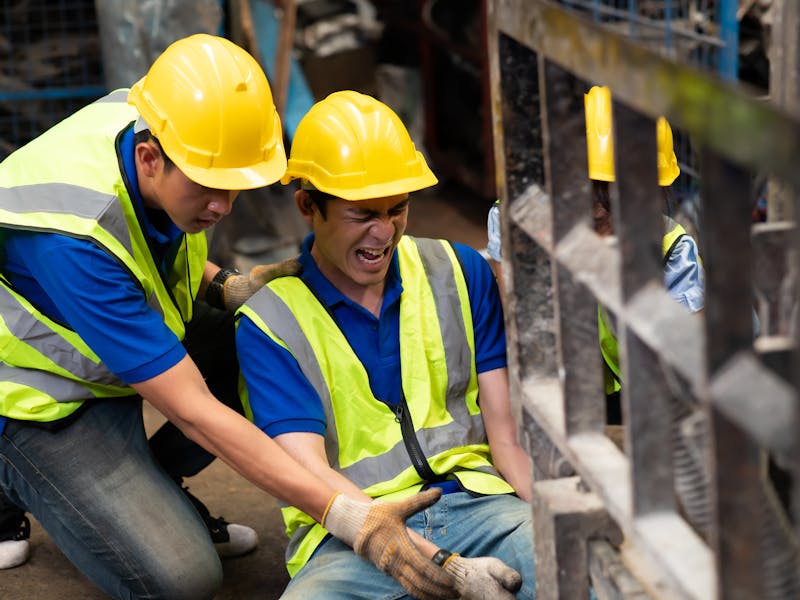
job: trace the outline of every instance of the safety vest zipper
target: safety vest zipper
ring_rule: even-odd
[[[395,416],[395,421],[400,424],[404,444],[412,464],[422,480],[426,482],[431,483],[445,480],[447,478],[435,473],[431,468],[418,440],[404,394],[402,392],[400,401],[394,410]]]

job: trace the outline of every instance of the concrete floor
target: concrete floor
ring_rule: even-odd
[[[225,583],[216,600],[271,600],[279,597],[289,579],[282,560],[286,541],[278,506],[275,500],[246,481],[220,461],[216,461],[199,475],[187,481],[193,493],[204,501],[214,516],[223,515],[228,521],[246,524],[256,529],[260,537],[260,546],[248,556],[224,561]],[[18,568],[0,572],[0,600],[62,600],[67,599],[100,600],[106,597],[72,566],[35,520],[31,519],[32,556],[28,563]],[[486,245],[486,217],[491,201],[476,197],[470,192],[443,181],[435,188],[414,194],[407,233],[422,237],[444,237],[482,250]],[[163,422],[163,418],[146,404],[144,425],[151,433]]]

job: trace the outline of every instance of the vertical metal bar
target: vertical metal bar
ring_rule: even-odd
[[[706,270],[706,290],[705,315],[707,342],[708,368],[712,375],[737,351],[751,348],[753,336],[753,301],[750,200],[750,174],[704,147],[701,151],[701,195],[704,205],[704,213],[709,215],[701,232],[704,251],[703,259]]]
[[[609,518],[599,497],[583,489],[579,477],[573,477],[534,483],[534,498],[532,503],[536,568],[536,597],[540,600],[570,600],[589,597],[588,560],[587,543],[590,536],[614,535],[616,529]]]
[[[719,72],[722,77],[735,82],[738,78],[738,49],[739,27],[737,16],[737,11],[739,4],[738,0],[721,0],[719,7],[720,15],[720,37],[724,43],[724,47],[721,53],[719,68]]]
[[[729,421],[717,409],[712,409],[713,450],[716,510],[716,525],[712,538],[717,564],[719,596],[721,600],[748,600],[765,597],[761,582],[760,545],[761,524],[759,511],[760,501],[759,449],[741,430]]]
[[[585,125],[582,90],[583,84],[555,63],[545,59],[544,63],[542,88],[544,100],[542,112],[546,117],[543,123],[543,145],[546,152],[545,177],[553,207],[553,243],[558,245],[577,223],[590,223],[590,197],[586,166],[585,141]]]
[[[636,0],[628,0],[629,31],[630,37],[636,37],[637,32],[636,25],[637,21],[636,16]]]
[[[553,238],[554,249],[577,225],[588,226],[590,218],[590,195],[586,169],[584,108],[581,87],[575,78],[552,62],[545,60],[541,71],[543,96],[543,135],[545,154],[545,175],[552,204]],[[568,434],[602,429],[602,375],[598,343],[595,299],[568,269],[562,269],[555,262],[553,266],[554,280],[555,316],[559,332],[559,362],[563,367],[563,382],[565,409],[565,426]]]
[[[665,49],[669,55],[669,51],[672,47],[672,0],[666,0],[665,5]]]
[[[519,386],[522,380],[530,376],[557,378],[557,371],[552,294],[552,280],[549,248],[542,248],[509,219],[512,207],[532,184],[543,184],[543,164],[538,84],[538,58],[530,49],[501,33],[496,34],[496,44],[490,44],[490,71],[493,94],[492,102],[495,133],[495,157],[501,203],[502,249],[505,287],[504,294],[509,364],[511,368],[512,404],[517,421],[522,423]],[[490,10],[490,26],[494,26],[494,12]]]
[[[750,178],[748,173],[716,154],[704,149],[702,153],[701,191],[708,217],[703,230],[706,273],[706,321],[707,361],[711,378],[735,353],[752,347],[752,263],[749,208]],[[758,511],[760,496],[759,448],[751,438],[713,407],[711,411],[714,493],[716,524],[712,537],[716,548],[720,597],[727,600],[763,597],[760,570],[759,532]]]
[[[773,21],[771,29],[769,53],[770,61],[769,91],[771,101],[794,116],[800,115],[800,4],[795,0],[777,0],[773,5]],[[768,182],[767,195],[767,220],[771,222],[782,221],[790,221],[794,219],[794,200],[797,188],[775,177],[771,177]]]
[[[612,198],[615,228],[620,240],[622,301],[627,302],[647,284],[660,285],[662,280],[663,194],[657,183],[657,163],[656,130],[654,121],[639,114],[620,103],[614,102],[614,126],[616,137],[618,194]],[[672,463],[670,401],[667,384],[659,367],[658,358],[626,327],[624,316],[619,321],[624,404],[627,426],[627,439],[634,485],[633,512],[638,515],[660,510],[673,510],[675,506]]]
[[[621,103],[613,102],[618,194],[612,195],[612,210],[615,232],[620,240],[622,301],[627,301],[648,283],[663,280],[661,242],[664,231],[662,215],[664,203],[662,192],[657,183],[657,163],[656,130],[654,121],[638,114]]]

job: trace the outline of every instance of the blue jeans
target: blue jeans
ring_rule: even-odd
[[[213,597],[222,582],[222,569],[208,530],[192,504],[176,484],[211,463],[215,457],[187,438],[168,421],[148,441],[143,424],[141,399],[133,397],[120,399],[90,400],[73,420],[51,429],[19,421],[9,421],[0,440],[0,511],[21,518],[17,506],[33,514],[72,563],[105,592],[115,598],[160,598],[196,600]],[[236,361],[232,315],[197,302],[195,319],[188,326],[184,345],[216,397],[233,408],[242,411],[237,392],[238,365]]]
[[[62,429],[53,431],[19,422],[9,422],[0,440],[0,488],[12,502],[34,514],[50,536],[71,562],[107,594],[115,598],[162,598],[195,600],[212,597],[223,581],[221,565],[206,527],[187,497],[155,461],[149,448],[143,424],[140,398],[97,400],[76,420]]]
[[[466,557],[494,556],[519,571],[523,578],[523,585],[516,598],[534,599],[533,531],[530,505],[516,497],[507,495],[474,498],[465,492],[445,494],[435,505],[407,519],[408,526],[421,535],[441,547]],[[282,598],[288,600],[323,599],[343,599],[390,600],[410,597],[396,580],[378,571],[372,564],[356,555],[350,547],[332,537],[320,547],[311,559],[290,582]]]

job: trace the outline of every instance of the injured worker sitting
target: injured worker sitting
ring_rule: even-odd
[[[478,252],[460,243],[404,236],[413,192],[438,183],[398,116],[374,97],[342,90],[315,104],[297,127],[283,184],[298,179],[295,204],[312,230],[301,247],[301,274],[273,279],[238,310],[236,341],[242,376],[240,392],[246,415],[295,459],[324,482],[355,500],[385,501],[412,497],[424,489],[441,489],[441,500],[406,520],[412,538],[421,552],[451,575],[460,598],[534,598],[534,578],[530,459],[519,443],[510,407],[504,325],[498,290],[490,266]],[[287,566],[292,577],[283,598],[405,598],[401,577],[391,578],[357,555],[367,550],[346,545],[297,507],[285,506],[283,512],[288,535]],[[409,570],[404,576],[423,586],[419,574]],[[385,547],[383,561],[392,563],[392,547]]]

